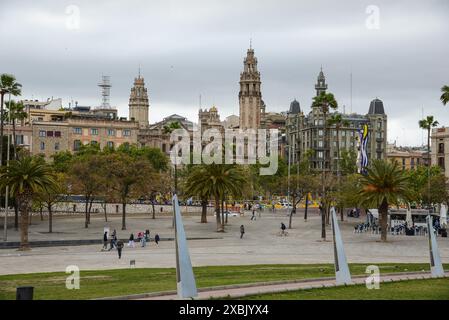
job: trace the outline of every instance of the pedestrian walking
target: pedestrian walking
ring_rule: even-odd
[[[107,250],[108,240],[108,234],[105,230],[103,237],[103,246],[102,250]]]
[[[155,242],[157,245],[160,240],[160,238],[158,234],[156,234],[155,237]]]
[[[110,241],[110,246],[109,251],[111,251],[115,246],[116,248],[117,240],[116,233],[115,235],[113,232],[113,235]]]
[[[253,206],[252,211],[252,215],[250,220],[256,220],[255,212],[255,208]]]
[[[282,221],[281,224],[281,234],[284,235],[285,233],[286,226],[285,225]]]
[[[240,234],[240,238],[241,240],[245,232],[244,225],[241,225],[240,228],[240,232],[241,236]]]
[[[146,237],[147,236],[143,235],[140,241],[141,245],[141,247],[145,247],[146,245]]]
[[[132,232],[129,238],[128,247],[133,247],[133,249],[135,245],[134,242],[134,235]]]
[[[117,250],[119,259],[121,259],[122,250],[124,246],[124,244],[120,239],[117,243]]]

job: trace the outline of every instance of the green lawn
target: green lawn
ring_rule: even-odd
[[[16,286],[34,286],[34,299],[86,299],[171,290],[176,290],[175,268],[158,268],[140,269],[131,269],[81,271],[80,290],[68,290],[65,286],[65,282],[68,275],[62,272],[9,275],[0,276],[0,300],[9,299],[15,299]],[[262,282],[266,281],[287,280],[311,278],[334,277],[334,268],[332,264],[312,264],[310,265],[267,265],[195,267],[194,271],[198,287],[207,287],[223,285]],[[378,264],[382,273],[429,270],[429,264]],[[367,264],[351,264],[350,268],[353,275],[364,274]],[[446,270],[449,265],[445,265]]]
[[[449,300],[449,278],[443,278],[441,279],[415,280],[403,281],[399,282],[381,283],[378,290],[374,289],[368,290],[365,285],[360,285],[344,287],[323,288],[306,290],[301,290],[289,292],[273,294],[268,294],[249,296],[241,299],[250,300],[402,300],[406,299],[415,300]]]

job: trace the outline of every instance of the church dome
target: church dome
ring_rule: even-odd
[[[385,114],[384,109],[383,102],[379,99],[377,98],[371,101],[368,114]]]
[[[300,104],[299,103],[296,99],[292,101],[290,105],[289,113],[294,114],[300,113],[301,112],[300,108]]]
[[[212,106],[209,111],[212,112],[217,112],[217,108],[214,106]]]

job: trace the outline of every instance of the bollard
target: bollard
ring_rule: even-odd
[[[17,287],[16,290],[16,300],[33,300],[33,295],[34,287],[28,286],[25,286],[21,287]]]

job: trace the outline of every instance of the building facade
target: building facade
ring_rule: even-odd
[[[400,167],[404,170],[411,170],[415,169],[419,166],[428,166],[428,153],[427,151],[417,147],[416,148],[412,147],[398,147],[393,144],[387,144],[387,159],[393,162],[397,162]]]
[[[440,128],[436,128],[432,129],[431,136],[431,164],[439,166],[444,172],[446,177],[449,178],[449,127],[444,127]]]
[[[320,107],[312,106],[311,111],[306,115],[301,109],[299,102],[295,99],[290,105],[287,117],[287,153],[290,154],[290,161],[295,162],[299,161],[307,154],[310,160],[311,168],[315,169],[336,171],[337,167],[338,151],[340,147],[340,157],[343,150],[353,150],[357,152],[359,135],[358,130],[362,128],[365,124],[368,126],[368,132],[367,153],[368,159],[386,159],[387,125],[387,115],[385,114],[382,101],[378,99],[371,101],[367,115],[351,114],[341,114],[343,121],[348,123],[339,127],[338,134],[335,126],[329,126],[325,121],[324,115]],[[328,87],[323,71],[321,70],[317,78],[317,82],[315,86],[317,96],[326,91]],[[332,115],[338,114],[338,112],[333,112],[326,115],[326,120],[330,119]]]
[[[220,117],[218,113],[218,109],[214,106],[212,106],[209,110],[205,109],[200,109],[199,111],[199,115],[198,124],[201,129],[201,133],[202,133],[206,130],[211,129],[216,129],[222,132],[224,128],[222,122],[220,121]]]

